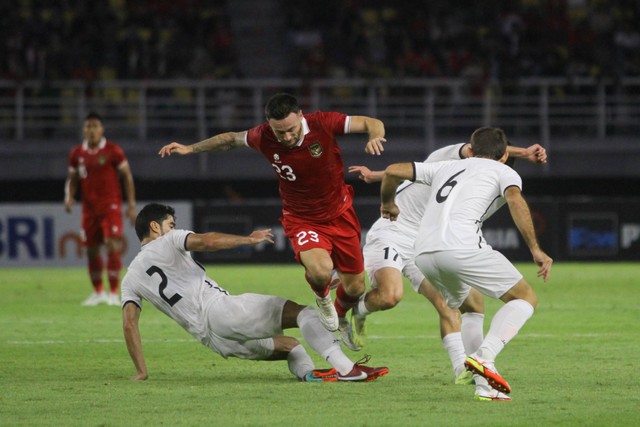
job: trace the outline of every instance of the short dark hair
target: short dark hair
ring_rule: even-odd
[[[150,223],[153,221],[161,223],[169,216],[173,216],[175,220],[175,210],[171,206],[155,203],[151,203],[144,206],[137,216],[135,224],[135,230],[138,238],[141,241],[150,235]]]
[[[297,100],[294,96],[286,93],[278,93],[269,99],[265,107],[265,113],[267,120],[273,119],[277,120],[281,120],[287,117],[291,113],[297,113],[301,111]]]
[[[503,130],[498,128],[483,127],[475,130],[471,136],[470,143],[475,156],[487,158],[494,160],[499,160],[504,154],[507,148],[508,140]]]
[[[85,120],[95,119],[101,122],[102,124],[102,118],[98,113],[91,111],[93,112],[90,112],[86,115]]]

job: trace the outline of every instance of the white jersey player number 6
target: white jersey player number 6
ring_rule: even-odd
[[[453,178],[455,178],[467,169],[463,169],[463,170],[451,176],[443,185],[438,191],[436,195],[436,201],[439,203],[443,203],[447,199],[453,188],[458,182]],[[450,187],[445,195],[443,195],[443,191],[448,187]]]

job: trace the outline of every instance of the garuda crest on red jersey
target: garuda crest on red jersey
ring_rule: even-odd
[[[308,149],[312,157],[317,158],[321,157],[323,153],[323,149],[321,143],[316,141],[309,146]]]

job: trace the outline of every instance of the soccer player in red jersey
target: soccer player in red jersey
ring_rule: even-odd
[[[122,266],[121,259],[121,249],[123,230],[122,205],[122,196],[119,177],[123,178],[128,204],[126,215],[134,226],[136,215],[134,181],[128,161],[122,148],[104,137],[104,129],[101,117],[95,113],[89,113],[85,119],[83,127],[83,143],[74,147],[70,152],[68,166],[68,175],[66,180],[64,205],[67,212],[71,212],[77,190],[80,186],[82,198],[82,228],[84,241],[87,251],[89,276],[95,291],[82,303],[87,306],[93,306],[103,303],[111,305],[120,305],[118,290]],[[105,292],[102,279],[104,263],[100,250],[103,244],[108,252],[106,265],[110,289],[109,293]]]
[[[270,162],[279,181],[279,191],[283,206],[281,221],[285,232],[292,244],[296,259],[305,267],[305,277],[315,294],[323,325],[330,331],[340,330],[343,341],[351,349],[360,350],[352,341],[351,326],[346,317],[347,311],[355,305],[365,289],[363,259],[361,249],[361,228],[352,204],[353,188],[345,183],[343,160],[335,137],[349,133],[368,133],[368,141],[364,150],[369,154],[379,155],[384,151],[385,133],[384,125],[380,120],[364,116],[350,116],[336,112],[319,112],[303,114],[296,98],[289,94],[281,93],[272,97],[266,104],[265,111],[267,122],[242,132],[225,132],[188,146],[173,142],[161,148],[160,157],[175,154],[183,155],[209,151],[224,151],[247,146],[258,151]],[[335,305],[331,299],[329,287],[334,269],[340,273],[341,285],[337,288]]]

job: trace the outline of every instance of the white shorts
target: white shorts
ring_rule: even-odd
[[[366,237],[366,241],[363,250],[366,271],[372,288],[376,288],[378,285],[375,278],[375,273],[382,268],[392,268],[396,269],[409,279],[415,291],[418,292],[420,285],[424,278],[424,276],[416,266],[413,259],[413,241],[389,229],[379,229],[375,230],[372,228]]]
[[[490,248],[441,251],[424,253],[417,256],[415,262],[419,268],[431,282],[443,295],[450,308],[459,308],[470,292],[470,287],[475,288],[486,296],[497,299],[518,283],[523,277],[507,258],[499,252]]]
[[[282,334],[282,316],[284,305],[287,300],[279,297],[250,293],[236,295],[225,295],[213,300],[207,309],[208,346],[221,355],[226,358],[230,356],[243,359],[264,360],[273,354],[274,345],[272,337]]]

